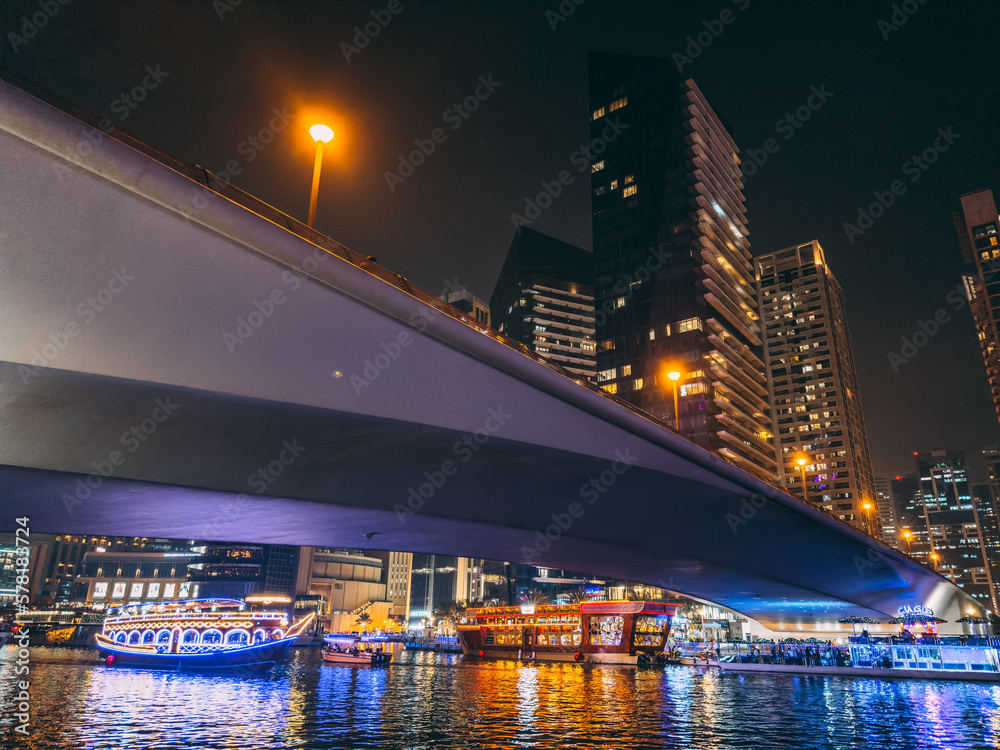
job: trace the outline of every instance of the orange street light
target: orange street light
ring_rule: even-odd
[[[871,519],[870,512],[873,506],[870,500],[865,499],[862,504],[862,508],[864,509],[865,513],[867,533],[872,536]]]
[[[903,536],[907,543],[907,549],[909,555],[910,553],[910,549],[912,533],[908,529],[903,531]]]
[[[939,555],[933,550],[930,554],[931,559],[933,560],[936,573],[938,570],[938,565]]]
[[[678,382],[682,373],[676,370],[672,370],[667,373],[667,377],[672,381],[675,423],[675,429],[679,431],[679,413],[678,390]]]
[[[803,495],[803,500],[808,502],[808,493],[805,468],[809,461],[807,454],[800,454],[795,460],[795,463],[799,466],[801,474]]]
[[[317,124],[311,127],[309,132],[316,142],[316,153],[307,225],[311,228],[314,222],[318,198],[318,193],[323,151],[323,144],[333,139],[334,135],[332,129],[325,125]]]

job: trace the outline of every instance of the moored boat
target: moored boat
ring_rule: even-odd
[[[325,664],[335,664],[374,665],[381,665],[390,664],[393,654],[380,649],[372,650],[363,650],[359,649],[343,650],[325,645],[322,651],[322,658]]]
[[[229,599],[204,599],[128,605],[114,609],[105,620],[102,633],[96,636],[98,649],[109,665],[144,667],[177,670],[259,672],[270,670],[313,619],[313,613],[291,626],[285,612],[280,610],[252,610],[245,602]]]
[[[588,602],[566,605],[525,605],[518,607],[490,607],[467,610],[465,621],[458,625],[458,635],[464,654],[490,657],[631,664],[650,660],[663,650],[671,618],[679,605],[644,601],[613,601],[609,602]]]

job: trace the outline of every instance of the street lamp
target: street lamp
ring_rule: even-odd
[[[311,127],[309,132],[316,142],[316,156],[315,160],[310,202],[307,224],[311,229],[314,222],[317,204],[320,175],[322,162],[323,144],[330,141],[334,136],[332,129],[325,125],[317,124]]]
[[[667,377],[672,381],[675,422],[675,429],[679,432],[679,419],[678,396],[678,381],[682,374],[678,370],[672,369],[667,373]]]
[[[929,554],[934,563],[935,571],[938,572],[938,564],[939,556],[937,552],[933,551]]]
[[[808,458],[805,454],[801,454],[795,459],[795,463],[799,466],[801,474],[803,494],[803,500],[808,502],[808,494],[805,470],[805,467],[808,462]]]
[[[905,538],[907,545],[907,551],[909,555],[911,551],[910,549],[912,533],[908,529],[903,531],[903,537]]]
[[[872,537],[871,519],[870,512],[873,506],[869,500],[865,499],[862,504],[863,510],[864,508],[866,520],[867,532]]]

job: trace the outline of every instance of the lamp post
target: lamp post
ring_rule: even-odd
[[[795,459],[795,463],[799,466],[802,480],[803,498],[804,501],[808,502],[808,494],[805,470],[805,466],[808,464],[808,459],[804,454]]]
[[[310,134],[316,142],[316,154],[312,184],[307,226],[312,228],[314,222],[317,204],[320,175],[321,171],[323,148],[323,144],[330,141],[334,136],[332,129],[325,125],[317,124],[310,127]]]
[[[672,381],[675,424],[675,429],[679,432],[679,413],[678,390],[678,381],[682,374],[677,370],[673,369],[667,373],[667,377]]]
[[[873,506],[870,500],[865,499],[862,504],[862,508],[864,509],[865,513],[867,532],[872,537],[871,519],[871,515],[870,513]]]
[[[907,545],[907,553],[910,554],[911,552],[910,545],[911,547],[911,541],[912,533],[908,529],[903,531],[903,537],[905,538]]]
[[[938,572],[938,564],[939,556],[937,552],[933,550],[930,554],[931,559],[932,559],[934,564],[935,572]]]

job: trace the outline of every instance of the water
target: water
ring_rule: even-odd
[[[106,667],[91,650],[40,648],[31,649],[31,734],[27,740],[14,732],[13,703],[17,688],[13,674],[15,649],[0,650],[0,747],[61,748],[451,748],[801,748],[1000,748],[1000,686],[941,682],[727,674],[684,667],[621,667],[469,660],[460,656],[408,651],[387,668],[321,665],[317,649],[294,649],[266,676],[209,676]]]

